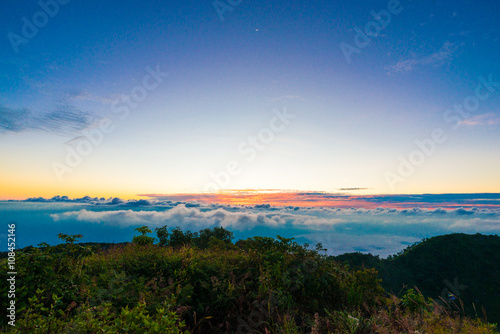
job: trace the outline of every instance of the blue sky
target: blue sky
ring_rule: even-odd
[[[22,2],[6,0],[0,6],[0,84],[0,151],[4,157],[0,165],[1,199],[59,195],[137,198],[139,194],[194,193],[207,190],[230,189],[286,189],[332,191],[341,188],[364,188],[362,194],[499,192],[500,186],[498,145],[500,137],[500,65],[499,22],[500,4],[492,1],[480,4],[472,1],[321,1],[313,3],[302,1],[233,1],[232,11],[225,11],[221,21],[213,2],[119,1],[40,1]],[[364,29],[393,8],[386,26],[347,59],[340,45],[356,46],[357,31]],[[446,113],[457,105],[473,102],[478,88],[484,98],[468,114]],[[293,116],[281,131],[267,131],[276,114],[285,110]],[[437,128],[443,132],[428,155],[415,142],[428,142]],[[250,160],[250,137],[269,138]],[[87,154],[68,164],[68,152],[86,149]],[[38,31],[27,37],[25,25],[39,23]],[[227,165],[235,161],[239,164],[234,173],[227,172]],[[412,171],[405,174],[402,159],[410,162]],[[102,126],[102,119],[112,122],[106,133]],[[100,134],[92,144],[89,133]]]
[[[87,241],[131,241],[134,226],[180,225],[193,230],[214,226],[228,226],[240,238],[256,235],[296,237],[300,242],[321,242],[333,253],[360,251],[388,256],[425,237],[454,232],[498,234],[500,179],[500,65],[499,2],[448,1],[261,1],[138,1],[7,0],[0,4],[0,196],[0,211],[5,221],[17,222],[20,246],[42,242],[57,243],[56,233],[82,233]],[[109,203],[115,197],[124,198],[123,203]],[[11,202],[31,197],[39,200]]]

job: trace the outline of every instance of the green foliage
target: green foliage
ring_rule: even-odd
[[[358,252],[353,253],[348,253],[336,256],[331,258],[340,262],[345,263],[353,267],[377,268],[380,268],[380,264],[381,260],[378,255],[376,256],[369,254],[365,254]]]
[[[62,299],[53,294],[51,305],[45,308],[38,296],[29,299],[30,303],[24,317],[16,322],[16,326],[4,333],[121,333],[181,334],[190,332],[181,330],[186,326],[184,322],[179,320],[179,316],[172,309],[172,305],[167,301],[156,308],[153,315],[148,314],[145,303],[139,303],[131,309],[124,307],[119,312],[115,312],[110,303],[105,303],[97,307],[90,307],[88,303],[76,308],[76,303],[70,304],[65,311],[57,308]]]
[[[159,228],[155,228],[155,230],[158,240],[158,244],[161,246],[167,246],[169,242],[169,233],[167,225],[164,226]]]
[[[16,328],[11,327],[2,319],[0,331],[7,333],[283,333],[396,333],[404,332],[439,333],[496,333],[493,327],[478,320],[472,320],[449,313],[446,308],[431,303],[413,290],[409,290],[400,300],[393,296],[393,300],[387,299],[376,270],[363,268],[354,270],[321,254],[322,248],[311,250],[296,243],[293,238],[254,237],[232,244],[233,234],[222,228],[206,229],[196,233],[176,228],[169,232],[165,226],[157,229],[158,244],[137,242],[113,247],[104,250],[97,245],[76,245],[70,236],[62,236],[66,244],[54,246],[31,247],[17,253],[18,282],[16,300]],[[0,278],[5,280],[7,261],[2,258]],[[152,231],[144,226],[135,230],[145,237]],[[0,293],[6,294],[6,285],[2,285]],[[4,310],[7,302],[1,299],[0,305]]]
[[[332,312],[327,312],[327,329],[329,333],[350,333],[354,334],[367,332],[369,328],[368,321],[364,318],[362,314],[358,313],[352,313],[344,311],[336,311]]]
[[[138,231],[142,235],[134,236],[132,242],[139,245],[146,245],[153,244],[155,240],[153,237],[150,237],[145,234],[149,233],[153,233],[152,232],[150,228],[146,226],[142,226],[135,229],[135,231]]]
[[[58,236],[58,238],[66,242],[67,243],[72,244],[76,241],[84,237],[80,234],[76,235],[68,235],[61,233],[59,233]],[[47,245],[46,242],[45,245]]]
[[[146,235],[148,233],[152,233],[151,229],[149,227],[145,226],[142,226],[135,229],[135,231],[138,231],[142,235]]]
[[[185,232],[179,227],[174,228],[170,233],[166,225],[155,229],[159,241],[157,245],[164,246],[170,246],[175,248],[179,248],[185,246],[194,246],[202,249],[206,249],[216,245],[217,247],[222,249],[229,248],[234,248],[232,242],[231,242],[234,237],[232,232],[222,227],[207,228],[195,233],[188,231]]]
[[[193,239],[197,236],[190,231],[183,232],[180,227],[175,227],[170,233],[170,237],[168,242],[167,245],[176,248],[180,248],[180,247],[193,245]]]
[[[278,235],[276,239],[268,237],[262,237],[258,236],[246,239],[247,240],[240,240],[235,244],[241,249],[247,251],[253,250],[261,253],[270,254],[283,253],[312,254],[313,252],[300,245],[294,241],[293,242],[294,238],[284,238]]]
[[[403,306],[411,312],[423,312],[432,309],[432,300],[428,300],[419,292],[417,292],[413,289],[408,289],[405,294],[401,298],[401,302]]]
[[[349,301],[351,305],[355,306],[356,310],[362,307],[366,308],[379,302],[384,291],[380,284],[381,282],[375,269],[370,269],[362,268],[364,269],[357,270],[353,272],[353,279],[349,287]]]
[[[220,245],[224,244],[229,245],[234,237],[232,232],[222,227],[215,227],[211,229],[207,228],[200,231],[197,236],[194,240],[194,244],[198,247],[204,249],[209,248],[210,241],[214,241],[216,240],[221,242],[219,243],[214,243]]]
[[[382,280],[382,285],[387,292],[398,294],[407,286],[417,287],[422,294],[453,310],[471,317],[479,317],[492,322],[500,323],[500,301],[498,297],[500,289],[500,237],[492,235],[482,235],[478,234],[470,235],[457,233],[429,238],[409,246],[398,254],[387,259],[380,259],[370,254],[350,253],[331,258],[335,260],[348,263],[355,268],[363,266],[377,269]],[[455,294],[457,300],[450,302],[448,298],[449,293]]]

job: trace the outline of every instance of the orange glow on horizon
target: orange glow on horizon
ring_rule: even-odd
[[[267,204],[274,206],[317,207],[356,208],[375,209],[379,207],[399,209],[418,207],[439,207],[448,208],[482,206],[495,207],[500,207],[496,204],[486,205],[462,203],[428,203],[415,201],[407,202],[399,202],[396,200],[390,200],[390,195],[358,195],[337,193],[297,191],[288,191],[267,189],[263,190],[245,189],[240,190],[226,190],[215,193],[193,194],[144,194],[139,196],[158,199],[165,199],[177,201],[194,201],[206,204],[210,204],[214,203],[226,205],[247,205],[249,206]],[[371,200],[379,196],[388,196],[387,202]]]
[[[355,208],[374,209],[379,207],[401,209],[417,207],[424,208],[432,208],[441,207],[445,209],[460,207],[486,206],[492,208],[500,207],[496,204],[456,203],[452,202],[434,203],[414,201],[398,201],[397,196],[418,196],[422,194],[354,194],[350,192],[305,191],[297,190],[267,189],[236,189],[224,190],[214,193],[184,193],[150,194],[139,194],[124,190],[118,191],[88,191],[84,189],[66,191],[72,187],[58,189],[50,188],[50,190],[44,187],[43,183],[34,184],[28,187],[26,183],[22,183],[15,179],[10,179],[3,182],[0,200],[24,200],[28,198],[39,197],[49,199],[55,196],[67,196],[74,199],[86,196],[102,198],[109,198],[118,197],[125,200],[134,200],[147,198],[161,200],[183,201],[188,202],[192,201],[207,204],[212,204],[252,206],[266,204],[276,207],[284,206],[301,207]]]

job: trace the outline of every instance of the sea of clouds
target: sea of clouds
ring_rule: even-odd
[[[500,230],[500,208],[481,205],[455,208],[428,207],[398,208],[389,207],[365,208],[342,208],[257,205],[232,205],[164,200],[122,200],[118,198],[96,198],[86,197],[73,199],[63,196],[57,196],[50,199],[34,198],[23,201],[10,201],[0,202],[0,211],[6,223],[16,222],[18,232],[18,246],[36,245],[41,242],[58,243],[56,234],[84,234],[84,242],[117,242],[130,241],[137,226],[147,225],[152,229],[166,225],[172,228],[178,226],[185,230],[197,231],[204,228],[222,226],[234,232],[236,240],[254,236],[274,236],[293,237],[300,243],[322,244],[329,254],[339,254],[347,252],[367,252],[385,257],[398,252],[423,238],[452,233],[469,233],[498,234]],[[0,236],[3,248],[6,232]]]

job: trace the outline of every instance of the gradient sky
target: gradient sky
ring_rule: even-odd
[[[207,190],[230,189],[286,189],[334,192],[351,191],[361,194],[465,193],[500,193],[500,41],[499,1],[388,1],[243,1],[234,7],[222,0],[214,7],[212,1],[72,1],[51,2],[46,15],[38,1],[4,0],[0,6],[0,200],[59,195],[137,198],[139,194],[195,193]],[[387,25],[367,41],[357,32],[373,25],[378,12]],[[89,153],[70,167],[67,162],[69,151],[87,148]],[[259,135],[267,141],[251,148],[251,138]],[[95,143],[86,146],[88,134],[96,134]],[[390,20],[379,11],[392,9]],[[426,154],[415,141],[428,144]],[[472,111],[457,112],[463,103]],[[345,57],[346,44],[355,52]],[[157,82],[150,73],[161,71]],[[280,119],[285,112],[293,117]]]

